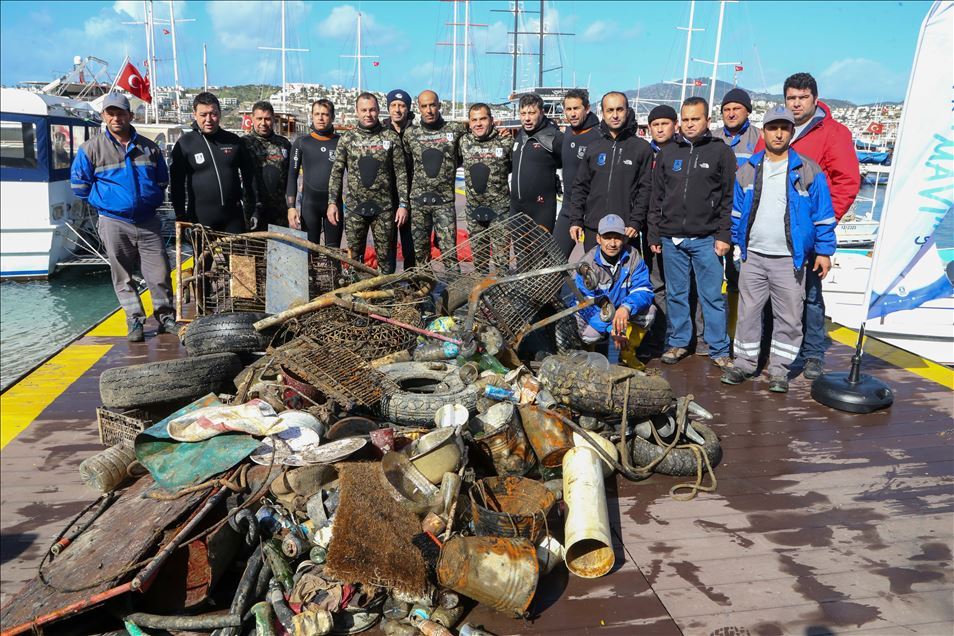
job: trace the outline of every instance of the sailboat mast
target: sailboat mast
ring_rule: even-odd
[[[469,41],[469,30],[470,24],[469,19],[469,15],[470,0],[464,0],[465,11],[464,22],[464,40],[463,63],[463,95],[462,112],[467,112],[468,104],[468,81]]]
[[[361,12],[358,12],[357,17],[357,36],[356,49],[357,77],[357,87],[359,95],[362,91],[362,80],[361,57]]]
[[[721,0],[720,6],[715,49],[710,86],[709,99],[709,105],[710,111],[714,110],[717,75],[719,64],[719,60],[726,2],[725,0]]]
[[[537,86],[542,88],[543,84],[544,62],[544,20],[545,0],[540,0],[539,19],[539,39],[538,72],[538,81]]]
[[[203,43],[203,79],[204,91],[208,91],[209,84],[208,81],[208,76],[207,53],[207,47],[206,43]]]
[[[281,56],[282,78],[281,97],[282,113],[286,111],[286,37],[286,0],[282,0],[281,5]]]
[[[452,94],[451,117],[453,120],[456,116],[457,100],[457,60],[458,6],[458,0],[453,0],[453,17],[452,54]]]
[[[690,5],[689,25],[687,29],[687,41],[684,62],[684,70],[680,96],[680,107],[685,99],[686,89],[688,78],[688,68],[690,57],[691,44],[693,27],[695,4],[695,0],[691,0]]]
[[[174,11],[173,0],[168,1],[170,20],[170,28],[172,40],[174,83],[176,111],[176,121],[181,122],[181,101],[177,55],[176,22]]]

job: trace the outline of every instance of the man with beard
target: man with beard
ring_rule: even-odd
[[[542,98],[538,95],[530,93],[521,96],[518,103],[521,126],[513,144],[513,170],[511,186],[511,211],[525,214],[552,233],[556,217],[556,199],[559,188],[559,178],[556,173],[562,166],[562,151],[563,134],[553,122],[545,116]]]
[[[396,133],[404,160],[408,192],[410,191],[410,184],[413,167],[412,159],[406,148],[405,134],[412,126],[414,114],[411,110],[411,99],[409,93],[400,89],[394,89],[387,94],[386,99],[389,117],[385,118],[383,125]],[[403,257],[403,269],[408,269],[416,266],[410,216],[412,210],[408,208],[409,217],[408,222],[400,226],[394,228],[394,236],[391,241],[396,245],[391,257],[390,265],[393,272],[396,268],[397,248],[397,243],[399,239]],[[395,199],[399,196],[395,183],[392,187],[392,193]]]
[[[601,133],[597,116],[591,112],[588,91],[584,89],[570,89],[565,95],[563,101],[564,116],[569,124],[564,132],[562,152],[563,205],[557,218],[554,231],[554,239],[568,259],[577,243],[569,235],[570,224],[567,212],[572,195],[574,179],[589,144],[600,137]]]
[[[291,144],[287,138],[274,132],[274,108],[268,101],[261,101],[254,104],[252,111],[252,132],[241,138],[252,158],[256,177],[258,181],[259,207],[260,213],[257,217],[251,217],[262,226],[250,225],[250,229],[267,229],[268,224],[287,226],[287,207],[285,203],[285,190],[287,184]]]
[[[509,212],[510,196],[508,176],[511,171],[512,140],[503,136],[495,129],[489,105],[475,102],[469,109],[469,131],[460,140],[459,148],[464,171],[467,220],[468,230],[471,236],[500,224]],[[494,254],[494,259],[499,271],[509,258],[509,244],[502,230],[495,233],[492,241],[471,241],[476,269],[488,272],[491,247]]]
[[[340,135],[335,131],[333,123],[335,115],[334,104],[328,99],[319,99],[312,104],[312,126],[309,134],[298,138],[293,144],[289,174],[286,190],[288,221],[291,228],[307,230],[309,240],[317,244],[324,233],[325,246],[340,247],[342,235],[342,224],[332,225],[326,215],[328,204],[328,191],[331,172]],[[299,172],[302,176],[301,205],[297,208]],[[341,209],[342,203],[339,197],[335,204]]]
[[[343,135],[338,144],[329,184],[329,201],[336,201],[341,197],[345,170],[347,169],[347,196],[344,223],[347,235],[348,249],[352,258],[364,260],[368,230],[372,233],[381,271],[385,274],[393,273],[392,257],[395,250],[393,229],[408,222],[408,184],[404,159],[397,134],[390,128],[384,127],[379,120],[379,105],[376,97],[370,93],[362,93],[356,100],[357,127]],[[328,220],[335,225],[339,224],[341,213],[336,203],[329,203],[327,211]],[[397,201],[392,195],[397,190]]]
[[[413,209],[411,224],[416,264],[422,265],[430,261],[432,230],[436,233],[438,244],[443,251],[452,252],[456,246],[457,229],[454,186],[459,163],[458,144],[465,131],[464,126],[455,122],[446,122],[442,117],[440,100],[435,91],[424,90],[417,99],[422,124],[409,129],[405,137],[405,150],[410,157],[413,166],[410,189],[410,199]]]

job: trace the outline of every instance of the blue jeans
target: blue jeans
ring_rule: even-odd
[[[709,348],[710,357],[717,358],[729,355],[730,343],[727,333],[725,301],[721,291],[723,279],[723,263],[714,251],[714,237],[710,237],[684,239],[678,246],[669,238],[665,237],[661,239],[666,275],[666,296],[669,327],[667,347],[688,348],[692,338],[692,323],[689,300],[690,270],[693,274],[704,318],[704,339]]]
[[[806,299],[803,320],[803,330],[804,336],[799,357],[798,364],[803,364],[806,359],[816,359],[824,361],[826,346],[825,307],[822,292],[822,282],[817,272],[813,271],[815,255],[810,254],[806,263]]]

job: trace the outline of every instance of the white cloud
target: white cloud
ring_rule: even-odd
[[[597,20],[586,27],[586,28],[580,35],[581,42],[599,42],[613,35],[616,31],[616,25],[601,20]]]
[[[317,34],[325,38],[342,39],[354,38],[356,30],[358,10],[353,5],[340,5],[332,8],[327,17],[319,22],[316,27]],[[373,14],[362,11],[362,36],[370,41],[372,40],[377,44],[385,45],[390,44],[399,39],[400,32],[393,28],[379,23]]]
[[[845,58],[834,62],[817,76],[820,96],[832,95],[861,104],[887,100],[899,100],[904,98],[908,78],[906,74],[896,72],[879,62],[865,58]]]

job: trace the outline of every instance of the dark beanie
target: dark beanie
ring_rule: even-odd
[[[411,105],[411,99],[409,95],[406,91],[399,89],[395,89],[390,91],[387,95],[386,100],[387,105],[396,100],[403,101],[409,109]]]
[[[724,95],[721,106],[723,107],[727,104],[732,103],[737,103],[743,105],[750,114],[753,109],[751,99],[748,93],[744,90],[740,88],[733,88]]]
[[[677,114],[673,107],[666,105],[658,105],[651,110],[648,117],[648,124],[649,124],[658,119],[669,119],[674,122],[678,121]]]

